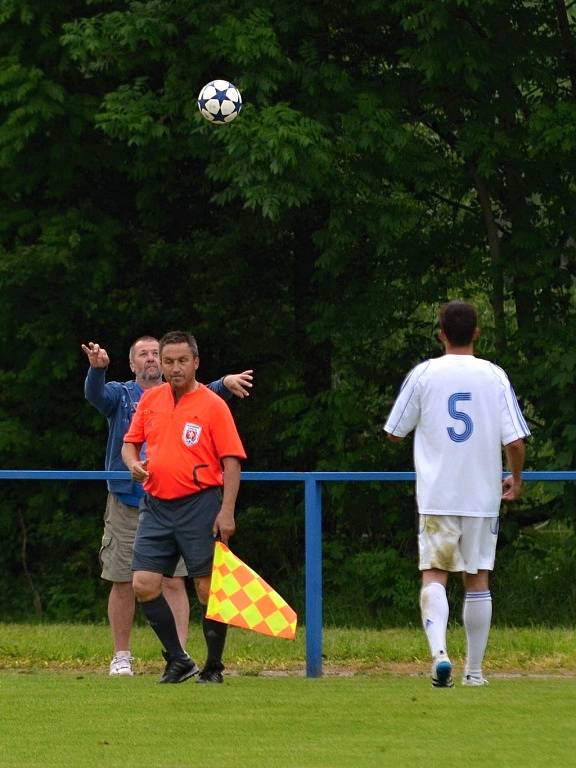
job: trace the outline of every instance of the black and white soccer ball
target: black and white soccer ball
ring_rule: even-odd
[[[207,83],[201,90],[198,97],[198,107],[202,115],[211,123],[218,124],[229,123],[235,119],[241,110],[242,106],[242,100],[240,92],[233,84],[225,80],[218,79]]]

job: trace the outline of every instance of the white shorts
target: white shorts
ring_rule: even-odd
[[[494,565],[499,523],[499,517],[475,517],[452,515],[419,515],[419,531],[418,538],[420,570],[437,569],[450,572],[464,572],[475,575],[479,570],[493,570]]]

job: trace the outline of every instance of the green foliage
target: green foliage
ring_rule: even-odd
[[[533,528],[525,528],[514,542],[501,553],[493,589],[494,601],[498,611],[498,618],[519,626],[536,621],[551,626],[572,626],[574,612],[576,608],[576,538],[573,528],[559,524],[547,523]]]
[[[534,429],[528,462],[535,469],[570,467],[576,450],[573,339],[575,327],[575,124],[574,10],[558,3],[401,0],[335,5],[324,0],[191,4],[185,0],[3,0],[0,4],[0,285],[0,462],[7,467],[96,468],[102,465],[106,424],[84,401],[82,341],[103,342],[112,357],[111,378],[129,378],[125,354],[135,335],[191,327],[201,342],[203,380],[252,366],[257,376],[253,398],[233,407],[249,452],[249,469],[408,469],[411,465],[409,445],[397,450],[383,441],[380,427],[406,370],[438,349],[434,325],[437,306],[449,297],[471,297],[481,310],[483,333],[479,353],[507,367]],[[96,562],[103,489],[55,498],[44,485],[32,491],[4,488],[0,526],[12,544],[4,560],[6,606],[29,606],[35,589],[49,616],[100,612]],[[335,488],[326,494],[326,583],[346,606],[359,594],[368,620],[413,616],[414,545],[412,488]],[[302,506],[299,490],[243,489],[238,542],[258,568],[275,561],[279,580],[294,596],[302,593]],[[228,77],[242,89],[245,107],[238,121],[219,129],[204,122],[195,105],[199,88],[214,77]],[[506,546],[512,548],[523,527],[545,519],[573,519],[573,491],[568,485],[551,494],[527,493],[516,524],[506,527]],[[62,526],[69,534],[56,546],[53,535]]]
[[[106,96],[103,105],[103,111],[96,115],[96,125],[104,131],[113,139],[118,139],[126,142],[128,146],[139,146],[163,139],[168,133],[168,128],[159,121],[154,119],[154,114],[157,108],[157,95],[146,88],[146,78],[137,78],[132,86],[122,86],[116,91]]]
[[[214,195],[214,201],[223,205],[233,200],[240,198],[247,209],[260,211],[265,218],[278,219],[281,214],[292,208],[299,208],[311,201],[315,192],[326,182],[331,158],[330,145],[321,125],[284,104],[280,103],[260,110],[258,115],[239,124],[239,129],[231,133],[221,132],[216,136],[224,146],[224,154],[228,160],[227,164],[222,164],[222,152],[218,152],[217,159],[206,167],[207,176],[223,188]],[[309,164],[310,172],[304,185],[302,177],[301,166]],[[206,126],[205,130],[212,131],[212,126]],[[270,182],[276,178],[273,188]],[[203,120],[198,114],[197,121]]]
[[[326,616],[328,623],[338,626],[393,626],[418,623],[419,585],[415,563],[404,556],[402,552],[394,548],[380,549],[368,548],[365,541],[365,551],[354,553],[352,548],[345,548],[336,540],[325,545],[325,584]]]

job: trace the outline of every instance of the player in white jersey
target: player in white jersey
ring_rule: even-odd
[[[428,360],[415,367],[406,378],[384,428],[391,440],[398,441],[415,429],[414,454],[419,525],[419,566],[422,573],[420,600],[422,620],[432,655],[432,683],[438,687],[452,687],[452,665],[447,654],[446,635],[449,612],[446,589],[449,572],[463,572],[465,590],[463,619],[467,640],[467,654],[462,684],[478,686],[488,683],[481,671],[491,620],[492,607],[488,573],[493,570],[501,500],[512,501],[520,496],[525,449],[524,440],[530,433],[507,376],[503,370],[490,362],[474,357],[474,343],[479,335],[476,312],[470,304],[454,300],[442,307],[440,314],[440,338],[446,351],[443,357]],[[502,445],[505,450],[510,474],[502,483]]]

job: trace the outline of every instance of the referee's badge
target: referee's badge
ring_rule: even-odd
[[[187,422],[184,426],[182,437],[184,444],[188,447],[196,445],[199,441],[202,430],[201,426],[196,424]]]

